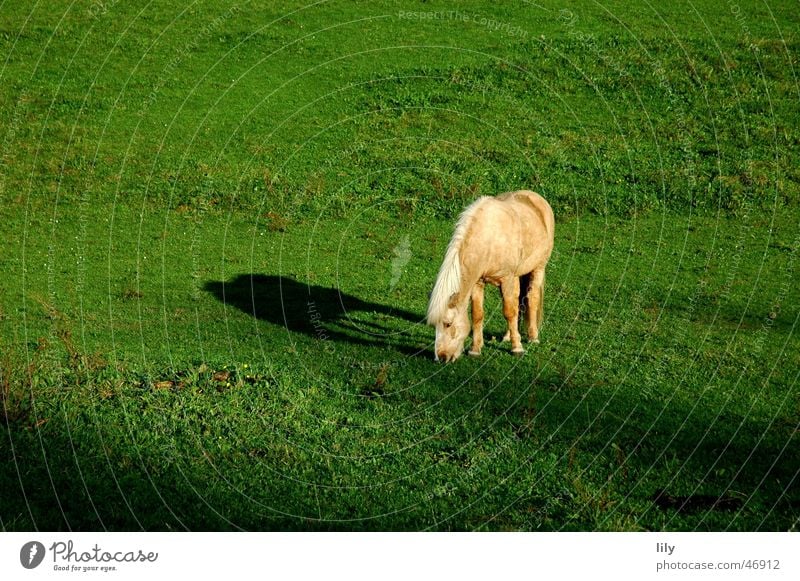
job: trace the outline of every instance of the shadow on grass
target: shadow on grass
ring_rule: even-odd
[[[349,425],[346,435],[326,417],[285,424],[271,412],[269,386],[251,386],[223,393],[134,389],[106,401],[86,401],[82,411],[72,402],[69,421],[56,415],[38,429],[36,417],[9,423],[0,455],[0,527],[7,530],[418,530],[430,527],[445,529],[585,530],[616,528],[611,518],[623,516],[636,528],[679,530],[787,530],[798,516],[797,464],[788,427],[737,416],[714,418],[714,410],[692,411],[679,405],[662,414],[662,405],[579,385],[554,375],[530,383],[529,370],[519,366],[500,384],[467,386],[446,400],[439,399],[441,386],[424,388],[391,405],[377,400],[342,400],[334,414],[377,415],[384,423],[379,437],[396,444],[386,456],[369,456],[375,429]],[[352,441],[363,454],[331,455],[312,441]],[[417,400],[437,411],[416,428],[397,421],[419,406]],[[155,417],[181,417],[171,429],[153,429]],[[253,418],[267,417],[275,432],[253,428]],[[464,366],[451,380],[460,385],[470,371]],[[275,437],[287,429],[300,431],[291,437]],[[323,429],[321,439],[302,437]],[[406,463],[424,470],[406,472]],[[385,470],[376,474],[376,459]],[[449,494],[436,495],[443,486]]]
[[[325,341],[329,340],[367,346],[382,346],[394,348],[406,355],[422,355],[422,348],[411,344],[407,336],[408,330],[413,326],[425,324],[424,316],[391,306],[363,300],[337,289],[302,283],[286,276],[241,274],[229,281],[213,281],[205,283],[205,289],[223,303],[234,307],[258,319],[283,328],[294,333],[301,333],[313,338]]]
[[[312,521],[283,514],[277,508],[270,510],[228,484],[215,469],[210,454],[201,463],[190,457],[178,458],[133,441],[114,450],[103,449],[102,429],[67,432],[63,426],[41,431],[38,437],[29,430],[16,430],[8,440],[14,447],[0,449],[0,484],[4,492],[0,498],[0,530],[11,531],[47,530],[52,531],[185,531],[229,531],[247,528],[281,530],[316,530]],[[279,495],[288,510],[297,509],[301,495],[291,501],[284,495]],[[276,487],[261,480],[260,484],[267,490],[274,491]],[[174,446],[176,442],[162,441],[165,447]],[[246,465],[247,458],[241,458],[240,466]],[[299,495],[303,487],[294,486]]]
[[[99,373],[76,382],[67,372],[39,378],[34,409],[11,415],[0,428],[6,435],[0,449],[0,528],[10,530],[419,530],[423,529],[604,530],[787,530],[800,516],[799,462],[794,451],[798,433],[796,413],[781,409],[772,418],[664,397],[673,387],[643,397],[634,379],[616,387],[599,380],[590,384],[537,359],[533,349],[522,361],[507,356],[463,361],[430,374],[431,366],[412,364],[389,369],[388,386],[415,386],[393,392],[390,397],[348,397],[294,383],[289,375],[225,389],[210,384],[161,391],[115,374],[109,390]],[[221,301],[270,324],[314,338],[322,329],[333,340],[403,349],[405,328],[419,323],[418,315],[283,277],[242,275],[229,282],[206,285]]]

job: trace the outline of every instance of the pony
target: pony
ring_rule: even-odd
[[[468,206],[459,217],[439,271],[428,305],[427,322],[436,328],[434,351],[435,360],[449,362],[458,359],[464,350],[464,342],[469,333],[468,304],[471,299],[473,335],[469,355],[479,356],[483,347],[484,285],[488,283],[500,287],[503,303],[503,313],[509,326],[504,340],[511,340],[511,352],[516,355],[524,354],[518,325],[520,294],[527,303],[525,318],[528,340],[534,343],[539,343],[539,330],[543,317],[545,269],[553,248],[555,225],[553,212],[547,201],[535,192],[523,190],[501,194],[495,197],[481,197]],[[526,284],[521,287],[521,277]]]

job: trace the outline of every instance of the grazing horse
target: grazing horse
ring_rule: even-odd
[[[464,348],[464,341],[469,333],[468,302],[472,301],[473,337],[469,355],[479,356],[483,345],[483,294],[485,282],[500,287],[503,301],[503,312],[508,324],[507,338],[511,341],[512,354],[521,355],[524,351],[518,326],[520,290],[520,277],[530,282],[522,291],[528,303],[525,313],[528,339],[536,343],[543,316],[543,299],[545,268],[553,248],[555,223],[552,209],[544,198],[532,191],[516,191],[493,197],[481,197],[466,208],[459,218],[438,274],[427,310],[427,322],[436,327],[435,359],[449,362],[459,358]]]

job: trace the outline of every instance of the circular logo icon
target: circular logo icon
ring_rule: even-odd
[[[23,567],[27,569],[33,569],[40,565],[45,556],[45,548],[43,544],[37,541],[32,541],[24,544],[21,549],[20,554],[20,561]]]

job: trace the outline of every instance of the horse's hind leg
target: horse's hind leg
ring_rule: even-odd
[[[529,310],[529,306],[527,299],[528,292],[531,280],[531,273],[519,277],[520,290],[519,297],[519,312],[524,314],[526,322]],[[510,331],[507,330],[502,339],[503,343],[510,340]],[[502,290],[501,292],[501,300],[502,298]]]
[[[545,275],[545,269],[541,268],[533,271],[527,295],[527,309],[525,315],[528,338],[530,342],[539,343],[539,331],[543,318],[544,283]]]
[[[472,356],[479,356],[483,345],[483,332],[484,310],[484,284],[478,281],[473,288],[471,293],[472,307],[473,338],[471,347],[468,354]]]
[[[501,283],[501,288],[503,299],[503,312],[508,324],[508,331],[511,342],[511,349],[513,354],[522,354],[524,350],[521,343],[521,338],[518,327],[519,303],[520,282],[518,276],[511,276],[504,279]]]

